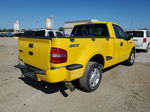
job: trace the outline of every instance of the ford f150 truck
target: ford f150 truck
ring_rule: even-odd
[[[70,85],[72,81],[78,79],[81,87],[84,91],[91,92],[97,89],[100,83],[102,76],[102,70],[118,63],[123,62],[127,65],[133,65],[135,58],[135,43],[128,37],[124,31],[120,26],[115,23],[111,22],[103,22],[99,21],[97,22],[85,23],[79,24],[74,27],[70,37],[56,36],[52,36],[46,35],[48,36],[35,35],[38,34],[36,31],[30,31],[26,32],[18,39],[19,53],[19,60],[23,63],[16,66],[18,68],[20,68],[23,75],[37,80],[38,81],[45,81],[51,83],[66,82],[66,85]],[[73,85],[69,86],[70,87]]]

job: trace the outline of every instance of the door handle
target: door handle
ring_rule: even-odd
[[[123,46],[123,42],[120,42],[120,46]]]

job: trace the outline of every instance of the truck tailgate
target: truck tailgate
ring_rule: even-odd
[[[50,69],[50,56],[51,40],[49,39],[43,39],[27,38],[20,38],[18,39],[19,53],[19,57],[24,63],[32,66],[42,70],[46,70]]]

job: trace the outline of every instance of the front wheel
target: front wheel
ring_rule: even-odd
[[[132,50],[128,59],[124,62],[126,66],[127,65],[130,66],[134,64],[135,60],[135,50]]]
[[[83,77],[79,79],[79,81],[81,88],[85,91],[90,92],[94,91],[99,87],[102,76],[102,67],[99,63],[93,62],[89,62],[84,73],[84,76]]]

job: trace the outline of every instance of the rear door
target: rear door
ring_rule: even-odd
[[[26,64],[43,70],[47,70],[50,69],[50,52],[51,44],[51,40],[49,39],[44,38],[44,36],[42,37],[32,37],[28,38],[24,37],[20,37],[18,41],[19,51],[19,58]]]
[[[96,23],[92,24],[87,24],[79,25],[75,26],[71,34],[71,36],[76,37],[75,41],[79,40],[80,44],[84,47],[79,49],[82,49],[84,51],[83,49],[87,50],[88,48],[91,49],[93,48],[94,51],[94,48],[99,50],[100,54],[101,52],[102,54],[106,60],[105,67],[106,67],[110,66],[114,64],[114,38],[110,38],[110,35],[108,29],[108,24],[100,23]],[[79,54],[77,51],[76,53],[73,51],[75,54],[73,55]]]
[[[102,46],[98,46],[100,47],[104,50],[105,54],[106,58],[105,56],[106,60],[105,67],[108,66],[106,67],[113,65],[114,63],[114,58],[115,60],[114,53],[114,38],[110,38],[110,34],[108,29],[109,23],[105,24],[94,24],[93,26],[92,35],[93,37],[91,38],[98,38],[95,40],[99,42],[96,44],[100,45],[98,44],[103,44]],[[87,31],[90,32],[90,31],[91,30]]]

